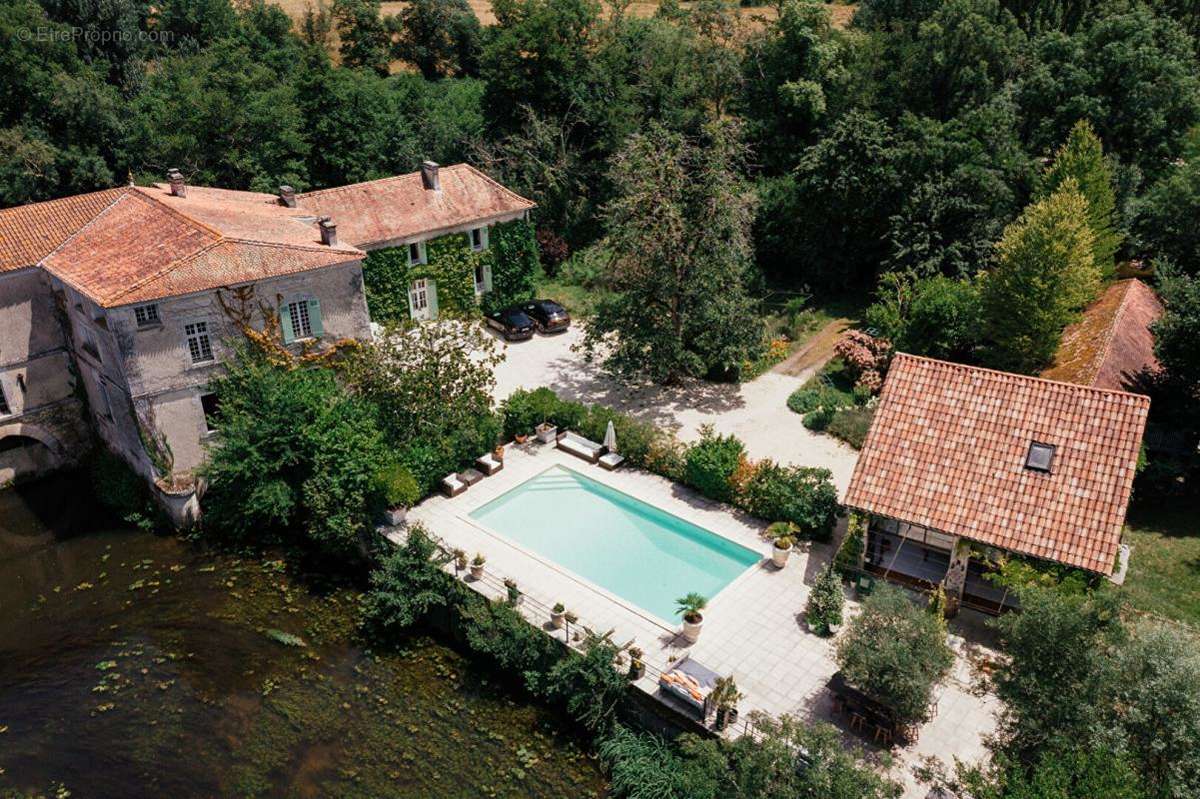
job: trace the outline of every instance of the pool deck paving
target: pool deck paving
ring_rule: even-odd
[[[512,578],[528,600],[520,607],[530,621],[563,640],[565,633],[550,626],[548,609],[559,601],[580,618],[574,630],[613,631],[612,640],[620,645],[634,644],[643,650],[648,673],[636,686],[665,702],[657,686],[657,673],[670,668],[670,663],[687,655],[720,674],[732,674],[745,698],[739,706],[742,721],[752,710],[836,723],[851,745],[860,745],[874,761],[882,750],[847,729],[844,721],[832,715],[832,696],[825,685],[837,670],[833,641],[808,632],[802,618],[811,584],[832,555],[832,545],[813,545],[808,552],[794,552],[785,570],[775,569],[770,562],[770,545],[761,535],[764,523],[658,476],[627,468],[609,472],[546,444],[531,443],[507,446],[503,469],[454,498],[431,496],[409,512],[408,523],[419,523],[450,547],[486,556],[485,579],[466,583],[492,599],[505,596],[504,578]],[[709,600],[699,642],[690,646],[670,620],[661,620],[488,529],[469,516],[471,512],[554,465],[565,466],[762,554],[762,559]],[[957,758],[970,764],[986,757],[983,739],[995,729],[996,698],[977,689],[973,664],[981,657],[994,658],[978,617],[966,613],[951,624],[950,641],[958,656],[950,677],[936,690],[937,715],[921,727],[915,744],[893,750],[892,775],[905,784],[905,799],[922,798],[928,788],[917,783],[912,768],[931,755],[950,765]],[[856,613],[859,605],[848,597],[847,615]],[[402,530],[388,534],[397,542],[404,540]],[[562,520],[569,535],[570,519]]]

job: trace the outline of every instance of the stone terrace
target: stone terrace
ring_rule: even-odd
[[[638,688],[659,697],[656,674],[687,653],[716,672],[733,675],[745,698],[740,706],[743,720],[751,710],[831,721],[831,696],[824,686],[837,669],[832,642],[807,632],[802,617],[813,578],[830,558],[833,548],[817,544],[809,553],[795,552],[787,568],[779,572],[770,563],[770,545],[761,537],[762,523],[661,477],[630,469],[608,472],[549,446],[534,443],[506,448],[505,468],[454,499],[432,496],[409,512],[409,522],[420,522],[449,546],[487,557],[485,580],[467,583],[493,599],[504,595],[502,579],[511,577],[530,600],[522,607],[528,619],[559,638],[566,634],[550,628],[547,608],[560,601],[579,616],[579,625],[601,632],[614,629],[613,641],[640,646],[648,669]],[[702,637],[690,647],[674,628],[545,559],[492,532],[470,518],[470,512],[558,463],[761,553],[764,561],[749,569],[708,602]],[[997,699],[972,690],[971,654],[991,654],[977,643],[978,636],[952,633],[950,641],[960,655],[950,678],[937,690],[938,714],[921,728],[917,743],[896,751],[895,776],[906,784],[906,798],[925,796],[910,768],[925,756],[935,756],[950,764],[955,757],[971,763],[985,756],[982,738],[993,730]],[[870,743],[847,732],[847,740],[871,750]],[[846,603],[850,615],[858,611],[855,601]],[[402,531],[389,534],[395,542],[402,540]]]

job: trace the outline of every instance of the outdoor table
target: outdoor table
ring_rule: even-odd
[[[469,486],[472,486],[479,482],[483,477],[483,473],[473,468],[468,468],[459,474],[459,478]]]

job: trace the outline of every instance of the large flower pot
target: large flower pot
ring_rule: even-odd
[[[551,611],[551,622],[554,629],[562,629],[565,622],[565,612],[555,612]]]
[[[397,526],[401,524],[405,521],[407,510],[405,507],[388,508],[385,512],[385,518],[388,525],[393,526]]]
[[[777,569],[781,569],[785,567],[787,563],[793,548],[792,546],[782,547],[774,544],[772,552],[772,560],[773,564]]]
[[[470,575],[473,580],[481,580],[484,573],[484,566],[472,564],[470,567]]]
[[[557,427],[553,425],[543,423],[538,425],[535,431],[538,439],[543,443],[554,443],[557,436]]]
[[[703,618],[701,615],[697,615],[695,621],[690,621],[685,617],[683,623],[683,629],[682,633],[684,638],[691,643],[695,643],[698,639],[702,630]]]

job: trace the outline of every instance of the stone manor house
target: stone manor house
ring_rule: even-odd
[[[194,471],[204,458],[206,440],[214,434],[215,397],[207,387],[243,322],[263,330],[265,312],[276,316],[283,344],[297,352],[342,339],[369,339],[372,335],[363,283],[362,260],[370,250],[404,247],[411,265],[425,263],[427,241],[458,234],[475,250],[487,249],[489,226],[525,217],[534,205],[467,164],[442,167],[426,161],[418,172],[308,193],[281,186],[277,195],[188,185],[176,169],[163,184],[123,187],[0,210],[0,485],[77,461],[95,436],[155,485],[164,504],[179,523],[197,511]],[[414,319],[436,316],[438,290],[432,279],[420,278],[409,285],[409,312]],[[490,276],[482,266],[474,277],[477,295],[490,289]]]

